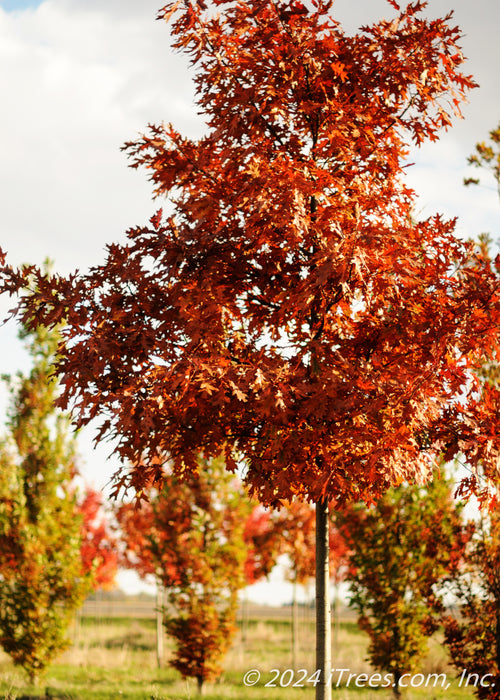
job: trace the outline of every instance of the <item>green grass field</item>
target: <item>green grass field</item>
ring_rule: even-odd
[[[168,668],[169,644],[165,639],[164,668],[157,669],[155,621],[151,619],[99,619],[87,618],[82,620],[75,645],[55,663],[37,688],[28,686],[22,670],[14,668],[6,654],[0,656],[0,697],[15,700],[23,698],[50,697],[67,700],[187,700],[197,697],[195,681],[182,681],[178,673]],[[239,632],[232,649],[226,659],[224,676],[217,683],[206,686],[204,696],[208,700],[295,700],[309,700],[314,698],[314,685],[306,679],[314,670],[314,630],[312,620],[301,619],[298,667],[308,670],[291,675],[291,626],[287,620],[249,620]],[[375,688],[383,682],[375,676],[365,660],[366,638],[353,621],[344,621],[335,635],[333,667],[348,669],[350,673],[371,676],[371,688],[363,677],[353,677],[348,687],[334,675],[333,700],[384,700],[393,696],[389,688]],[[456,700],[474,697],[472,688],[458,688],[453,670],[447,666],[445,653],[436,640],[431,640],[427,659],[420,670],[424,675],[446,673],[447,689],[439,687],[432,687],[433,679],[428,687],[409,688],[403,692],[407,700],[439,699]],[[261,673],[261,680],[251,687],[244,686],[244,674],[253,669]],[[415,677],[411,681],[422,686],[425,677]],[[364,688],[355,688],[356,678]],[[348,678],[345,670],[343,680]]]

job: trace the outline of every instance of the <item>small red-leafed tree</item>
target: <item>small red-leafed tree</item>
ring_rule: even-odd
[[[120,504],[114,512],[119,526],[119,537],[123,546],[118,554],[122,566],[136,571],[141,578],[152,576],[160,579],[166,575],[161,573],[162,568],[170,569],[170,564],[166,561],[161,562],[161,569],[158,568],[159,563],[154,554],[154,547],[151,542],[151,538],[157,539],[163,536],[159,531],[155,513],[155,496],[151,505],[151,493],[147,502],[139,508],[132,502]],[[243,535],[246,552],[244,567],[245,584],[251,585],[270,574],[282,549],[281,537],[271,518],[271,512],[258,505],[251,508],[249,503],[249,514],[244,523]],[[179,526],[189,529],[189,520]]]
[[[499,396],[493,388],[478,401],[475,373],[485,344],[498,350],[499,287],[490,263],[454,234],[454,222],[436,216],[424,221],[414,220],[415,195],[404,183],[408,144],[438,139],[440,130],[449,126],[473,80],[463,72],[459,29],[447,18],[425,19],[423,1],[402,7],[394,0],[387,0],[393,16],[348,35],[333,17],[334,1],[268,0],[168,2],[158,16],[170,22],[174,48],[188,54],[196,71],[196,99],[208,129],[198,141],[183,137],[172,125],[152,126],[144,136],[125,146],[134,167],[147,167],[157,196],[170,199],[168,215],[158,211],[147,225],[130,230],[127,245],[109,245],[107,261],[87,273],[48,279],[39,270],[2,268],[3,290],[20,291],[31,274],[37,281],[37,299],[20,305],[24,321],[52,323],[67,319],[66,343],[57,365],[66,389],[63,401],[73,406],[80,426],[102,415],[101,435],[118,436],[121,459],[134,467],[118,476],[117,487],[128,484],[139,490],[163,477],[162,461],[168,459],[177,475],[196,471],[200,452],[208,458],[224,453],[228,470],[244,462],[246,484],[265,506],[296,498],[317,503],[317,661],[321,676],[316,697],[329,697],[328,502],[373,497],[401,480],[427,479],[443,450],[448,459],[461,449],[473,469],[481,462],[487,474],[498,471]]]
[[[271,511],[257,504],[251,511],[246,521],[243,535],[247,548],[245,564],[245,577],[247,585],[251,585],[263,578],[268,576],[274,568],[283,549],[283,542],[280,530],[276,525]]]
[[[280,535],[282,541],[281,548],[283,552],[288,554],[290,559],[288,577],[290,581],[305,585],[315,577],[315,508],[308,502],[294,501],[287,504],[273,515],[272,519],[276,530]],[[329,524],[330,575],[337,584],[342,579],[346,561],[347,548],[333,518]]]
[[[135,507],[134,503],[126,502],[115,508],[115,517],[118,524],[118,531],[117,535],[119,543],[118,552],[119,564],[124,567],[135,571],[142,579],[154,577],[156,583],[156,648],[158,669],[162,666],[164,653],[163,636],[163,616],[164,594],[158,568],[159,564],[155,560],[151,547],[151,537],[158,537],[154,520],[154,512],[149,501],[140,508]],[[161,563],[163,567],[169,566],[165,561]]]
[[[315,568],[315,509],[311,504],[299,501],[293,501],[277,512],[274,518],[275,526],[281,535],[283,552],[288,555],[289,562],[285,577],[293,584],[292,609],[292,668],[296,671],[298,667],[297,663],[299,642],[298,635],[299,630],[297,589],[299,585],[305,585],[314,578]]]
[[[150,536],[156,536],[154,524],[154,514],[150,500],[146,501],[139,507],[131,502],[122,503],[115,508],[115,517],[118,524],[117,536],[119,540],[119,561],[121,566],[128,569],[135,570],[140,577],[156,576],[157,568],[150,547]]]
[[[175,575],[175,562],[167,558],[159,558],[155,542],[163,540],[164,535],[158,528],[156,494],[151,500],[138,508],[132,503],[124,503],[117,508],[115,514],[119,529],[119,537],[121,544],[119,551],[121,565],[137,572],[141,578],[153,577],[156,581],[158,589],[158,607],[157,652],[159,667],[162,663],[163,651],[161,628],[163,620],[163,613],[161,601],[163,594],[163,582],[166,578],[173,579]],[[243,538],[245,546],[244,568],[243,572],[245,585],[251,585],[270,574],[281,551],[282,543],[280,533],[274,525],[271,518],[271,512],[258,505],[252,506],[248,503],[249,512],[244,523]],[[246,605],[243,604],[242,639],[246,638]],[[189,519],[179,523],[179,529],[188,531],[190,524]]]
[[[78,509],[82,519],[81,539],[80,550],[82,562],[85,570],[91,573],[92,579],[92,585],[94,589],[102,588],[106,589],[113,587],[118,567],[117,539],[112,532],[107,514],[103,508],[103,499],[102,494],[92,488],[87,487],[79,500]]]
[[[195,678],[201,693],[205,682],[216,679],[222,671],[221,662],[230,646],[234,635],[239,590],[245,585],[245,571],[246,547],[244,537],[245,524],[251,510],[250,502],[237,479],[226,471],[221,460],[208,461],[201,459],[199,473],[191,473],[181,480],[172,473],[165,473],[162,490],[149,493],[149,500],[138,509],[135,504],[124,504],[117,508],[116,515],[121,528],[130,564],[145,573],[153,573],[166,591],[168,604],[164,611],[166,631],[176,640],[176,650],[170,664],[185,677]]]
[[[283,551],[287,553],[289,558],[289,564],[287,578],[292,582],[303,586],[314,577],[315,565],[315,508],[308,502],[294,501],[287,504],[277,512],[274,518],[276,528],[280,533],[283,540]]]
[[[404,485],[389,490],[371,506],[360,504],[346,506],[338,515],[341,532],[349,549],[349,568],[348,577],[351,593],[350,604],[357,611],[359,625],[369,636],[368,656],[374,668],[394,674],[393,691],[396,698],[401,696],[400,680],[403,674],[414,672],[427,652],[427,640],[437,629],[440,615],[444,610],[440,595],[439,585],[449,576],[460,570],[466,546],[471,534],[470,528],[464,525],[462,517],[462,504],[454,500],[449,483],[443,478],[436,478],[425,487]]]

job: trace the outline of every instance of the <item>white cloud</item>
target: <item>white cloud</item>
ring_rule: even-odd
[[[462,182],[465,175],[470,174],[466,162],[467,157],[472,153],[476,142],[486,139],[490,130],[496,127],[500,120],[500,94],[498,90],[498,66],[500,62],[500,44],[498,40],[498,20],[499,12],[497,0],[477,0],[473,3],[457,2],[450,0],[429,0],[424,15],[433,18],[446,16],[453,9],[452,25],[461,27],[462,33],[461,45],[467,60],[462,70],[467,74],[472,74],[480,86],[469,93],[469,103],[463,106],[464,120],[456,119],[452,129],[442,134],[439,142],[426,144],[420,149],[412,149],[409,161],[416,163],[408,172],[409,183],[419,195],[419,206],[428,217],[437,211],[451,217],[458,215],[460,234],[470,237],[487,230],[499,236],[498,213],[500,204],[495,189],[464,188]],[[336,0],[334,7],[336,16],[349,31],[354,31],[362,24],[368,24],[382,17],[392,17],[395,12],[386,0],[363,0],[354,4],[348,0]],[[399,3],[405,5],[404,0]]]
[[[170,51],[168,27],[154,19],[160,4],[152,0],[46,0],[35,9],[14,13],[0,12],[0,90],[9,97],[1,113],[0,148],[0,186],[3,194],[0,245],[7,249],[13,262],[54,258],[58,269],[67,271],[99,262],[105,242],[122,239],[127,227],[146,221],[154,210],[145,173],[127,170],[125,156],[119,149],[123,142],[134,138],[151,121],[171,120],[189,135],[198,133],[201,125],[193,106],[193,87],[186,60]],[[483,86],[471,95],[467,121],[457,126],[447,137],[456,158],[453,168],[438,155],[440,146],[430,146],[430,163],[414,179],[426,185],[432,178],[440,184],[434,193],[448,187],[449,208],[464,201],[460,177],[455,178],[457,163],[464,163],[476,140],[485,137],[500,116],[496,71],[500,50],[496,42],[495,0],[478,0],[472,8],[462,3],[455,13],[465,28],[464,47]],[[336,0],[335,11],[350,29],[394,12],[386,0],[364,0],[354,5],[347,0]],[[449,8],[448,0],[430,0],[428,14],[443,15]]]
[[[0,59],[4,68],[0,77],[1,93],[10,97],[2,112],[0,184],[4,193],[10,193],[3,203],[0,229],[1,245],[8,250],[13,261],[41,261],[48,254],[63,271],[97,262],[101,257],[104,243],[121,237],[128,226],[145,221],[153,211],[149,186],[144,177],[127,169],[125,156],[119,150],[123,142],[134,138],[148,122],[171,118],[193,132],[197,121],[192,109],[192,88],[186,76],[185,62],[169,53],[167,28],[147,15],[111,14],[74,2],[47,0],[35,10],[19,14],[0,14]]]

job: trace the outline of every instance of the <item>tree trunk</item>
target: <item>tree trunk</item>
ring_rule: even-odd
[[[399,700],[401,697],[401,693],[400,680],[402,676],[401,672],[397,671],[395,671],[393,675],[394,675],[394,679],[393,692],[394,698],[398,699]]]
[[[73,645],[75,649],[79,649],[80,644],[81,630],[81,621],[82,613],[80,607],[75,613],[74,622],[74,634]]]
[[[298,612],[297,589],[297,582],[296,577],[293,583],[292,619],[292,667],[295,673],[298,668],[298,663],[297,659],[298,655]]]
[[[242,646],[244,647],[247,641],[248,631],[248,598],[247,589],[245,588],[243,592],[243,597],[241,607],[241,614],[242,618],[241,627],[241,632]]]
[[[338,654],[339,638],[340,625],[339,616],[339,599],[338,592],[337,583],[338,582],[334,581],[333,588],[333,607],[332,611],[333,621],[333,650],[332,657],[339,658],[335,655]]]
[[[316,687],[316,700],[331,700],[331,618],[329,587],[329,534],[328,530],[329,520],[329,514],[328,501],[324,500],[316,503],[316,668],[319,678]]]
[[[157,596],[156,601],[157,605],[156,610],[156,628],[157,664],[158,668],[162,668],[162,663],[164,652],[163,639],[164,641],[163,630],[163,612],[164,602],[163,589],[162,585],[158,581],[157,586]]]

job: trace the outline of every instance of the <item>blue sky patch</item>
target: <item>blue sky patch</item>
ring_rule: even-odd
[[[0,5],[1,9],[7,12],[20,11],[31,8],[35,8],[39,6],[44,0],[0,0]]]

